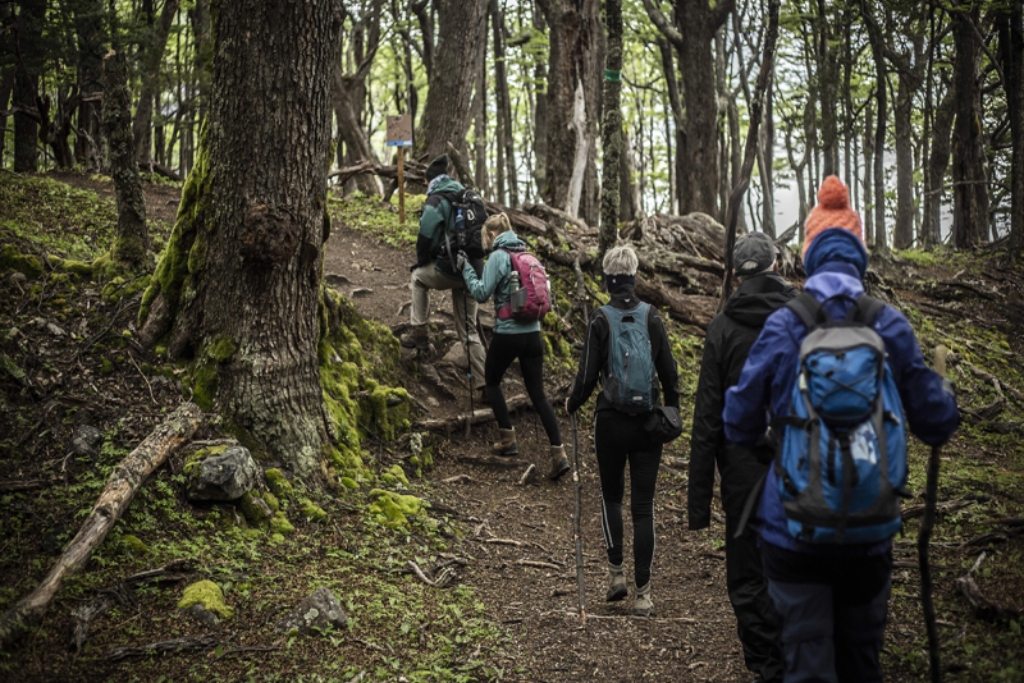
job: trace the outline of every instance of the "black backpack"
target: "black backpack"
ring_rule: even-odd
[[[438,261],[446,271],[462,277],[455,265],[459,251],[465,252],[479,275],[482,269],[482,261],[485,255],[482,246],[481,229],[487,218],[487,211],[482,197],[473,189],[467,188],[457,192],[438,193],[449,202],[451,208],[450,215],[441,246],[441,253]],[[464,219],[463,225],[457,226],[455,221],[460,209]],[[481,267],[477,267],[478,262]]]

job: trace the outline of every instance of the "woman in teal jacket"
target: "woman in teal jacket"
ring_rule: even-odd
[[[467,290],[480,304],[493,296],[495,304],[496,320],[493,339],[487,353],[485,364],[485,391],[499,427],[501,439],[492,446],[496,454],[503,455],[514,455],[518,453],[516,435],[500,385],[503,376],[513,361],[518,359],[528,395],[542,422],[550,443],[551,462],[548,477],[553,480],[566,473],[569,467],[554,410],[546,396],[543,383],[543,359],[544,349],[539,321],[522,321],[511,318],[502,319],[497,314],[500,309],[510,304],[510,276],[512,272],[512,261],[509,252],[525,252],[526,246],[515,234],[506,215],[502,213],[488,219],[481,230],[482,247],[491,252],[480,278],[470,264],[462,258],[461,267]]]

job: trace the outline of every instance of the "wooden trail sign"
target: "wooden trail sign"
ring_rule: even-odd
[[[390,147],[397,147],[397,180],[399,195],[399,202],[400,224],[405,225],[404,176],[404,148],[412,146],[413,134],[412,117],[408,115],[386,116],[386,128],[387,132],[386,145]]]

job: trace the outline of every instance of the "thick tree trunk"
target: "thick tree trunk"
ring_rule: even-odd
[[[941,211],[946,173],[949,163],[951,144],[951,134],[954,116],[955,92],[954,88],[949,88],[934,113],[932,129],[932,138],[930,154],[928,161],[928,190],[924,198],[924,218],[922,232],[922,241],[925,246],[934,246],[941,243]]]
[[[486,25],[487,0],[437,0],[438,30],[439,39],[429,80],[429,88],[420,126],[418,144],[420,150],[433,157],[443,153],[448,142],[462,149],[468,128],[474,79],[477,71],[476,56],[478,42],[483,39]]]
[[[111,252],[114,259],[134,270],[142,267],[146,262],[149,243],[145,205],[134,147],[130,109],[131,96],[127,81],[128,74],[124,55],[111,50],[103,60],[104,94],[102,112],[103,125],[108,143],[110,170],[115,185],[118,214],[117,235]]]
[[[171,358],[194,357],[195,400],[216,407],[222,415],[308,483],[320,483],[329,428],[322,393],[318,357],[322,248],[330,227],[325,211],[326,173],[331,140],[332,72],[337,59],[342,16],[333,0],[238,0],[222,4],[216,14],[211,108],[196,167],[186,184],[171,242],[139,312],[144,342],[166,338]]]
[[[39,76],[42,69],[42,31],[46,8],[46,0],[19,0],[20,12],[17,23],[17,35],[19,59],[16,66],[14,92],[14,104],[19,110],[14,115],[14,171],[32,173],[38,171],[38,118],[23,110],[36,110]]]
[[[140,93],[133,126],[137,159],[141,165],[148,166],[152,163],[152,138],[151,131],[154,101],[161,93],[160,68],[169,34],[181,0],[165,0],[157,23],[152,28],[152,34],[145,43]]]
[[[620,208],[620,186],[621,158],[624,152],[624,139],[622,127],[621,97],[622,43],[623,24],[621,0],[604,0],[604,18],[607,35],[607,47],[603,90],[601,215],[598,259],[602,259],[605,252],[615,246],[618,238],[618,224]]]
[[[78,111],[78,130],[75,147],[75,159],[87,169],[96,171],[100,170],[101,113],[102,101],[99,97],[103,92],[102,78],[105,32],[104,24],[105,8],[102,0],[84,0],[75,5],[75,24],[78,41],[78,85],[82,99]]]
[[[1019,3],[1011,3],[1001,18],[1000,43],[1002,51],[1003,72],[1007,81],[1004,85],[1007,96],[1007,107],[1010,120],[1012,155],[1010,180],[1011,192],[1010,249],[1018,254],[1024,253],[1024,10]]]
[[[978,57],[980,46],[972,23],[979,19],[981,0],[971,0],[961,4],[962,11],[953,12],[953,33],[956,52],[953,68],[956,109],[956,116],[953,133],[953,186],[954,202],[953,243],[957,248],[966,248],[977,245],[988,232],[988,193],[984,152],[982,148],[980,94],[978,86]]]

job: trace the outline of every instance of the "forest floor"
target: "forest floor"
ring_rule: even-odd
[[[330,515],[328,524],[289,516],[297,530],[283,541],[237,529],[229,505],[198,509],[185,501],[182,452],[151,478],[85,571],[68,581],[45,618],[14,650],[0,654],[0,681],[558,681],[749,681],[726,594],[721,511],[716,498],[712,529],[686,531],[688,439],[667,445],[654,509],[658,536],[653,581],[654,619],[631,617],[632,598],[612,606],[603,602],[606,574],[590,411],[582,411],[577,438],[581,465],[587,626],[579,627],[572,523],[572,478],[517,485],[526,462],[546,470],[546,439],[533,411],[516,413],[522,464],[515,469],[493,469],[459,459],[486,453],[497,432],[492,423],[473,426],[471,434],[429,437],[435,465],[410,487],[430,503],[437,525],[383,528],[360,512],[357,493],[309,492]],[[875,292],[899,305],[914,325],[925,349],[943,342],[959,355],[951,370],[970,419],[944,451],[939,501],[946,507],[933,537],[931,557],[947,681],[1024,681],[1022,619],[1024,604],[1024,447],[1024,271],[1006,264],[998,253],[906,253],[876,264]],[[135,282],[89,283],[55,271],[24,279],[0,267],[0,563],[0,611],[33,588],[75,531],[112,468],[181,398],[181,368],[163,364],[134,345],[130,331],[139,297]],[[326,250],[325,278],[365,316],[400,331],[408,319],[408,266],[413,260],[415,215],[401,228],[392,208],[365,199],[333,199],[334,228]],[[90,261],[108,244],[114,216],[109,180],[74,174],[24,180],[0,172],[0,246]],[[452,324],[450,293],[432,293],[433,354],[404,353],[398,378],[418,408],[412,419],[455,417],[470,407]],[[927,644],[920,604],[915,536],[921,518],[909,512],[904,536],[897,537],[893,595],[883,659],[889,681],[927,681]],[[175,610],[183,583],[137,584],[125,577],[184,558],[196,576],[220,583],[236,615],[213,629],[193,624]],[[318,637],[281,637],[271,627],[276,614],[321,585],[332,586],[351,619],[348,629]],[[693,328],[672,324],[670,332],[681,373],[684,418],[692,406],[702,341]],[[146,183],[147,204],[157,248],[165,242],[174,217],[178,187]],[[113,596],[115,607],[93,621],[83,649],[68,647],[72,611],[103,595]],[[554,352],[546,365],[548,396],[560,406],[575,368],[575,358]],[[381,470],[409,457],[408,435],[389,443],[364,433],[364,448]],[[410,559],[425,568],[462,559],[450,588],[428,588],[405,569]],[[994,622],[976,614],[956,586],[985,553],[972,575],[985,598],[1004,610]],[[914,443],[908,511],[921,506],[927,448]],[[193,649],[157,654],[151,644],[174,637],[194,638]],[[71,443],[85,425],[102,434],[93,448],[76,452]],[[506,397],[524,393],[516,368],[505,382]],[[575,434],[559,409],[563,440],[571,446]],[[206,427],[197,439],[218,438],[216,427]],[[627,573],[633,562],[627,521]]]

